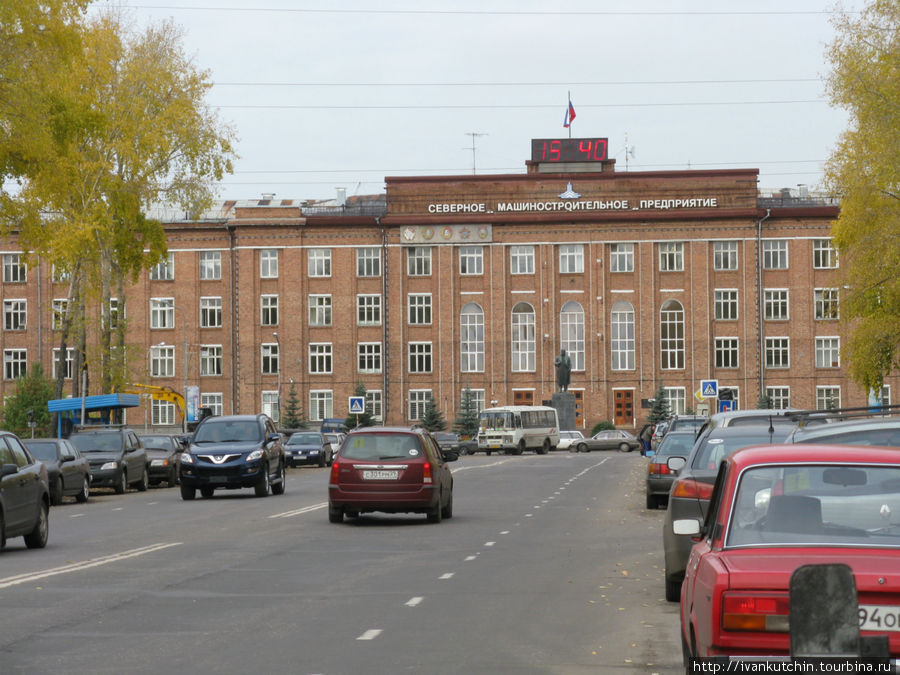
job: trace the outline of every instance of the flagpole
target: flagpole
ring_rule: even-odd
[[[570,110],[571,100],[571,94],[570,89],[567,93],[567,106],[566,108],[568,116],[568,111]],[[570,119],[568,126],[568,137],[571,138],[572,136],[572,122]]]

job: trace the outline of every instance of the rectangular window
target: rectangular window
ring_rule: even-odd
[[[116,330],[119,324],[120,306],[117,298],[114,297],[109,299],[109,310],[110,330]]]
[[[840,337],[815,337],[815,355],[817,368],[840,368]]]
[[[27,350],[23,349],[4,349],[4,379],[9,380],[17,379],[26,375],[27,363]]]
[[[357,296],[357,325],[381,325],[381,296],[372,294],[361,294]]]
[[[887,406],[891,405],[891,385],[883,385],[879,399],[880,404]]]
[[[738,320],[738,289],[714,289],[714,316],[715,320]]]
[[[686,406],[686,396],[684,387],[664,387],[664,391],[668,402],[669,408],[672,414],[677,415],[685,414]]]
[[[357,257],[357,277],[377,277],[381,276],[381,253],[379,249],[374,247],[365,247],[356,249]]]
[[[839,408],[841,407],[841,390],[839,386],[816,386],[816,410],[825,410]]]
[[[483,247],[479,246],[462,246],[458,248],[459,256],[459,269],[461,275],[479,275],[483,274]]]
[[[681,242],[663,242],[659,244],[659,271],[663,272],[668,271],[684,271],[684,244]]]
[[[219,280],[222,278],[221,257],[221,252],[217,251],[204,251],[200,253],[200,280]]]
[[[430,276],[432,273],[432,247],[411,247],[407,249],[407,272],[408,276]]]
[[[200,297],[200,324],[202,328],[216,328],[222,326],[222,301],[221,297]]]
[[[331,255],[331,250],[326,248],[308,249],[308,277],[330,277],[332,264]]]
[[[367,390],[365,396],[365,409],[376,421],[383,421],[383,394],[381,390]]]
[[[412,325],[430,325],[432,321],[432,298],[431,294],[408,294],[408,323]]]
[[[408,361],[410,373],[432,373],[432,342],[410,342],[408,346]]]
[[[515,245],[510,247],[510,273],[515,275],[534,274],[535,270],[535,249],[533,245]]]
[[[623,272],[634,272],[634,243],[615,243],[610,245],[610,270],[612,273]]]
[[[153,399],[151,401],[151,424],[159,426],[170,426],[175,424],[175,404],[169,401]]]
[[[150,347],[150,377],[169,378],[174,377],[175,367],[175,350],[174,346],[156,345]]]
[[[770,321],[784,321],[789,320],[789,289],[764,289],[764,319]]]
[[[738,338],[734,337],[717,337],[715,340],[715,367],[720,369],[725,368],[738,368],[738,358],[739,354],[738,343]]]
[[[4,331],[22,331],[26,330],[27,324],[27,301],[24,299],[12,299],[3,301],[4,323]]]
[[[271,419],[277,423],[280,419],[280,403],[278,390],[274,391],[261,391],[261,409],[264,414],[268,415]]]
[[[200,398],[200,403],[201,407],[209,408],[212,414],[222,416],[224,409],[224,398],[222,393],[201,393]]]
[[[223,371],[223,347],[220,345],[201,345],[200,350],[200,376],[221,376]]]
[[[311,390],[309,394],[309,417],[310,421],[320,421],[333,416],[333,392],[330,390]]]
[[[332,326],[332,295],[308,295],[309,326],[319,327]]]
[[[260,298],[261,326],[277,326],[279,322],[279,296],[277,295],[262,295]]]
[[[536,368],[536,338],[535,315],[530,305],[521,304],[513,308],[511,332],[511,345],[512,349],[511,360],[511,372],[534,372]]]
[[[635,369],[635,320],[633,307],[623,302],[614,307],[611,313],[610,338],[611,352],[611,369],[618,371]]]
[[[74,348],[66,348],[66,354],[65,361],[63,365],[63,379],[70,380],[72,379],[75,350]],[[54,380],[58,378],[60,363],[60,348],[54,348],[53,350],[52,377]]]
[[[280,368],[280,356],[278,343],[263,343],[260,345],[261,351],[261,373],[273,375],[278,373]]]
[[[380,373],[382,369],[382,344],[377,343],[358,343],[358,372],[363,373]]]
[[[559,270],[561,274],[579,274],[584,272],[584,248],[582,244],[568,244],[564,245],[560,245],[558,249],[559,257]]]
[[[174,253],[169,251],[165,260],[161,261],[154,266],[150,268],[150,280],[160,280],[171,281],[175,279],[174,257]]]
[[[790,341],[788,337],[765,337],[765,352],[766,368],[775,369],[782,369],[790,367],[790,348],[789,350]]]
[[[409,390],[409,398],[408,419],[412,421],[418,421],[424,418],[427,405],[432,396],[432,391],[430,390]]]
[[[22,262],[22,256],[16,252],[9,254],[3,254],[2,260],[3,262],[3,283],[25,283],[27,280],[27,268]]]
[[[779,410],[783,410],[790,407],[790,387],[785,387],[774,386],[772,387],[766,387],[766,394],[771,402],[773,409]]]
[[[174,298],[150,298],[150,329],[169,329],[174,328]]]
[[[732,271],[738,269],[738,241],[720,241],[713,244],[714,269],[717,271]]]
[[[763,268],[767,270],[788,269],[788,242],[783,240],[763,240],[762,244],[763,254]]]
[[[62,330],[68,310],[68,298],[64,298],[60,299],[52,299],[52,311],[51,328],[54,330]]]
[[[819,289],[814,289],[814,298],[815,320],[836,320],[840,318],[839,305],[839,288],[821,288]]]
[[[332,343],[310,343],[308,347],[309,353],[309,372],[312,374],[329,374],[333,372],[332,357]]]
[[[260,251],[260,278],[278,278],[278,249],[264,249]]]
[[[813,242],[813,265],[814,269],[836,269],[838,266],[838,259],[837,252],[833,247],[832,239],[815,239]]]
[[[68,283],[71,278],[70,272],[63,268],[58,267],[55,263],[51,265],[51,279],[53,283]]]

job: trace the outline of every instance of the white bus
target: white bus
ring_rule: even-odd
[[[488,455],[495,451],[519,455],[528,448],[539,454],[544,454],[557,447],[560,439],[557,411],[553,407],[520,405],[518,406],[502,406],[483,409],[480,414],[478,438],[478,451],[484,451]]]

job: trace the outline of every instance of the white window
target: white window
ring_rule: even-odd
[[[881,393],[879,399],[879,404],[886,406],[891,405],[891,385],[883,385],[881,389]]]
[[[717,320],[738,320],[738,289],[714,289],[714,318]]]
[[[684,310],[682,304],[675,300],[670,300],[663,304],[660,313],[660,334],[661,368],[666,369],[683,369],[685,365],[685,341]]]
[[[815,337],[815,355],[817,368],[840,368],[840,337]]]
[[[158,263],[150,269],[150,280],[160,280],[171,281],[175,279],[174,257],[174,253],[169,251],[166,258]]]
[[[263,343],[260,345],[261,351],[261,374],[278,374],[280,367],[280,352],[278,343]]]
[[[675,415],[685,414],[686,406],[686,395],[684,387],[663,387],[670,411]]]
[[[52,299],[52,311],[51,328],[54,330],[62,330],[67,314],[68,314],[69,302],[67,298]]]
[[[174,327],[174,298],[150,298],[150,329],[169,329]]]
[[[784,269],[788,269],[788,242],[784,240],[763,240],[762,244],[763,252],[763,268],[767,270]]]
[[[73,367],[75,355],[75,348],[66,348],[66,355],[64,364],[62,364],[64,369],[63,378],[67,380],[72,379]],[[53,348],[52,379],[58,379],[60,363],[60,352],[59,348]]]
[[[310,390],[309,395],[309,417],[310,421],[320,421],[333,416],[333,392],[330,390]]]
[[[536,346],[535,323],[535,313],[533,308],[530,304],[522,302],[517,304],[513,307],[511,321],[511,345],[512,349],[511,368],[512,372],[534,372],[536,367]]]
[[[308,295],[309,326],[322,327],[332,325],[332,295]]]
[[[790,388],[788,387],[774,386],[770,387],[766,386],[766,394],[771,402],[773,409],[783,410],[790,407]]]
[[[200,406],[202,407],[209,408],[213,415],[222,415],[224,410],[224,398],[222,393],[201,393],[200,398]]]
[[[408,322],[412,325],[429,325],[432,321],[432,298],[431,294],[408,294]]]
[[[839,305],[839,288],[820,288],[814,290],[815,320],[835,320],[840,318]]]
[[[24,299],[11,299],[3,301],[4,322],[3,327],[5,331],[22,331],[26,330],[27,324],[27,301]]]
[[[611,312],[610,334],[611,370],[635,370],[635,312],[632,304],[626,301],[618,301],[613,306]]]
[[[816,386],[816,410],[823,410],[841,408],[841,390],[840,386]]]
[[[3,264],[3,283],[25,283],[27,280],[27,268],[22,262],[22,256],[16,252],[12,254],[3,254],[2,260]]]
[[[681,242],[664,242],[659,244],[659,271],[684,271],[684,244]]]
[[[175,369],[175,350],[174,346],[160,345],[155,345],[150,347],[150,377],[169,378],[174,377]]]
[[[382,345],[378,342],[372,343],[358,343],[358,372],[363,373],[380,373],[382,370]]]
[[[764,316],[765,320],[774,321],[784,321],[789,320],[789,289],[764,289]]]
[[[720,241],[714,242],[713,247],[714,269],[717,271],[729,271],[738,269],[738,241]]]
[[[481,307],[475,303],[468,303],[461,309],[460,326],[460,372],[484,372],[484,353],[485,349],[484,340],[484,313]]]
[[[175,403],[168,401],[153,399],[151,401],[151,424],[157,426],[171,426],[175,424],[176,414]]]
[[[332,343],[310,343],[308,347],[309,359],[309,372],[312,374],[329,374],[333,372],[333,366]]]
[[[221,252],[217,251],[205,251],[200,253],[200,280],[219,280],[222,278],[221,257]]]
[[[787,337],[765,337],[765,354],[766,368],[777,369],[790,368],[790,339]]]
[[[279,296],[276,294],[260,295],[261,326],[277,326],[279,322]]]
[[[432,247],[411,247],[407,249],[407,274],[410,276],[430,276],[432,273]]]
[[[270,417],[273,421],[278,422],[280,419],[280,403],[278,391],[261,391],[261,400],[262,412]]]
[[[278,266],[278,249],[264,249],[260,251],[260,278],[277,278],[279,273]]]
[[[515,245],[510,247],[510,273],[515,275],[530,274],[534,274],[535,270],[535,250],[533,245]]]
[[[381,276],[381,254],[379,249],[374,247],[365,247],[356,249],[357,255],[357,277],[376,277]]]
[[[200,324],[202,328],[213,328],[222,326],[222,298],[217,296],[200,297]]]
[[[813,242],[813,265],[814,269],[834,269],[838,267],[838,260],[837,251],[833,248],[832,239],[815,239]]]
[[[634,271],[634,243],[615,243],[610,245],[610,272],[615,273],[630,272]]]
[[[483,274],[483,247],[479,246],[463,246],[458,248],[459,254],[459,269],[461,275],[479,275]]]
[[[432,392],[429,388],[428,390],[409,390],[409,398],[408,419],[412,421],[417,421],[424,418],[426,408],[432,397]]]
[[[109,301],[109,310],[110,330],[117,330],[119,323],[120,307],[118,299],[112,296]]]
[[[357,297],[357,325],[381,325],[381,296],[372,294],[359,294]]]
[[[382,421],[383,417],[383,394],[381,390],[367,390],[365,394],[365,409],[375,420]]]
[[[432,342],[410,342],[408,345],[408,364],[410,373],[428,373],[432,372]]]
[[[575,274],[584,272],[584,248],[582,244],[567,244],[559,246],[559,270],[561,274]]]
[[[201,345],[200,350],[200,376],[221,376],[223,371],[223,347],[220,345]]]
[[[565,349],[571,360],[571,367],[573,371],[585,371],[585,329],[584,310],[578,302],[568,301],[563,306],[560,312],[560,336],[561,348]]]
[[[23,349],[4,349],[4,379],[9,380],[17,379],[26,375],[27,365],[27,350]]]
[[[331,277],[331,250],[326,248],[308,249],[308,277]]]
[[[723,368],[738,368],[738,359],[739,353],[737,337],[716,337],[714,341],[715,343],[715,367],[720,369]]]

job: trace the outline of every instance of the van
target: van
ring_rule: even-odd
[[[342,418],[326,418],[321,421],[320,432],[323,433],[339,433],[343,434],[347,432],[347,428],[344,423],[346,419]]]

